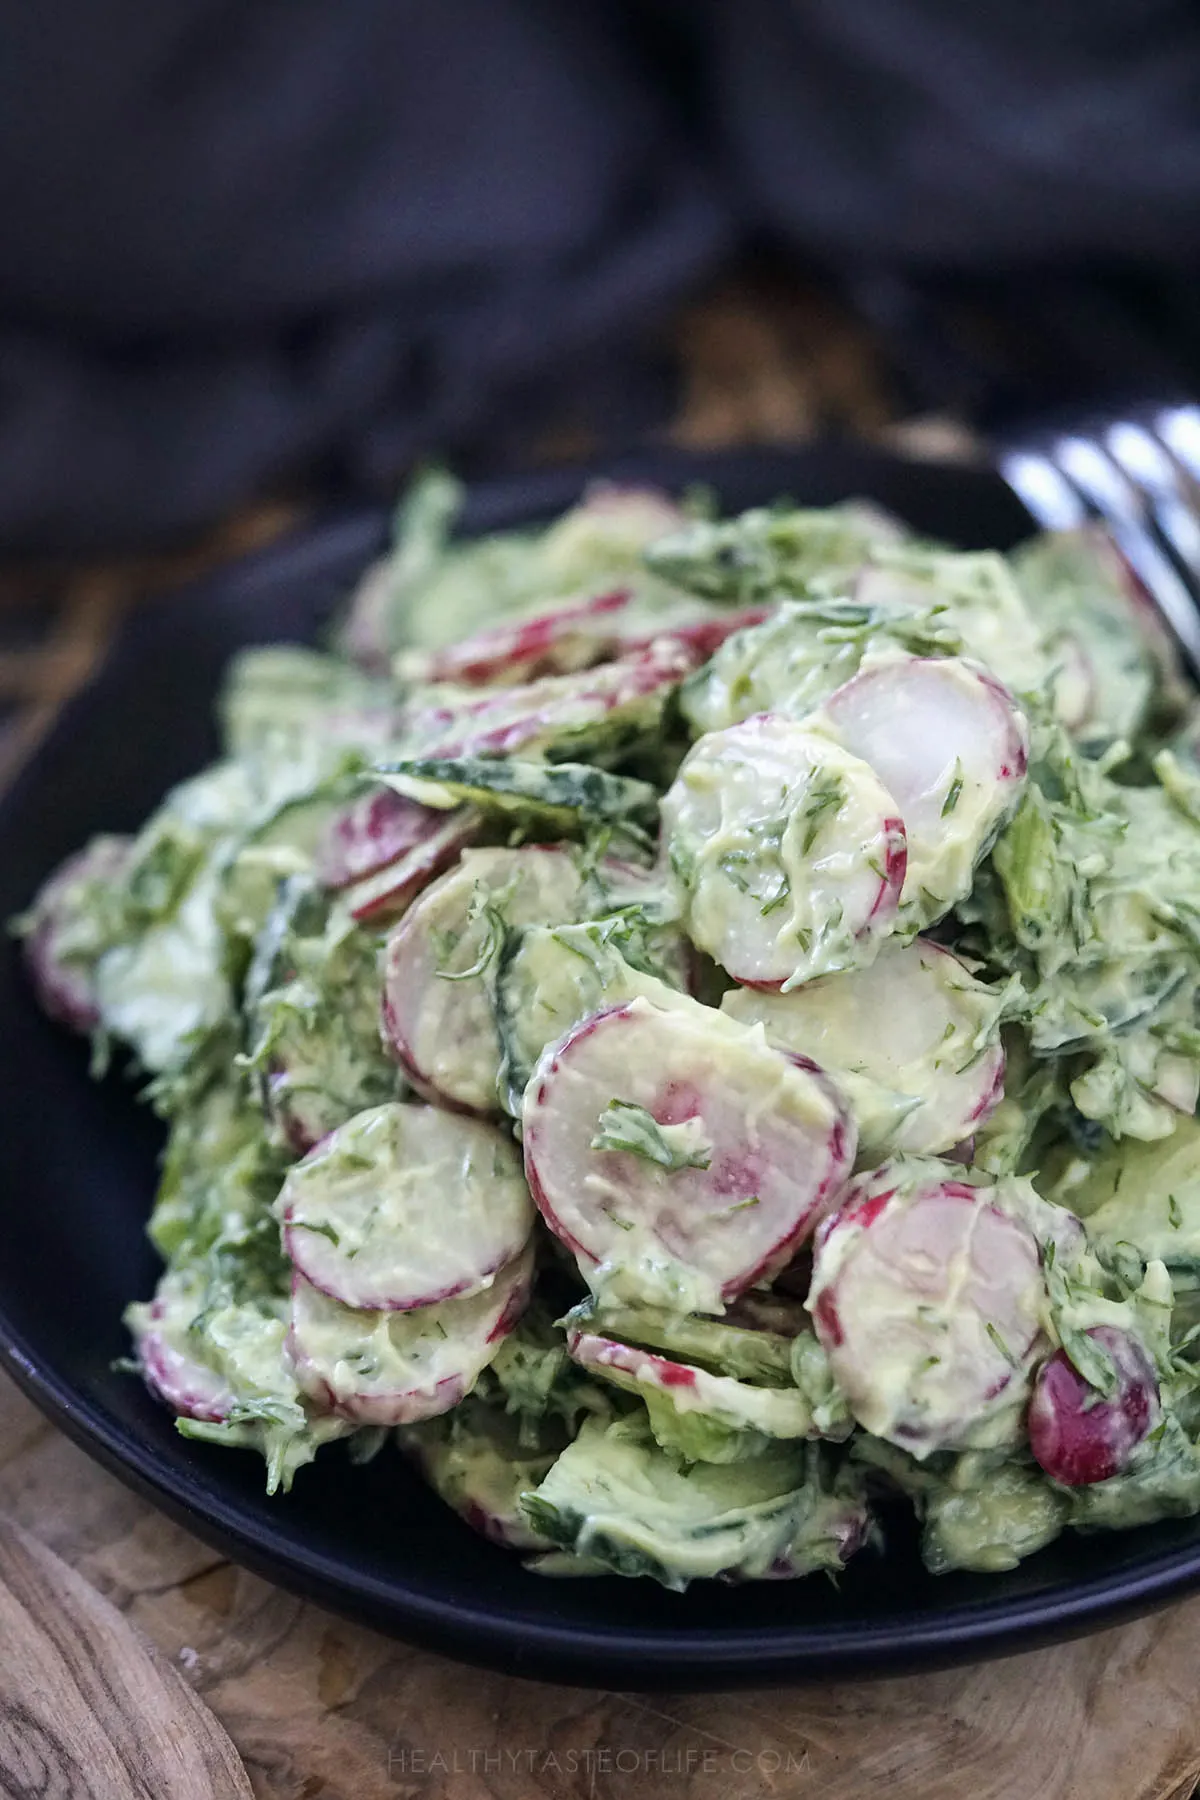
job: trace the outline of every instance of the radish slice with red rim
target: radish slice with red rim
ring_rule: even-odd
[[[783,996],[736,988],[722,999],[722,1011],[745,1023],[761,1022],[771,1043],[809,1055],[846,1086],[847,1097],[859,1123],[860,1154],[940,1154],[950,1150],[984,1123],[1002,1097],[1005,1060],[999,1032],[1004,994],[977,980],[958,958],[942,947],[921,938],[911,943],[887,942],[869,967],[823,978]]]
[[[699,660],[694,652],[666,638],[655,640],[647,650],[581,674],[551,677],[482,695],[461,689],[432,690],[412,702],[405,713],[399,738],[407,755],[448,758],[469,755],[499,757],[515,752],[552,751],[581,760],[603,761],[607,750],[620,754],[645,734],[658,730],[666,700]]]
[[[895,1160],[857,1183],[817,1233],[808,1308],[840,1389],[863,1429],[902,1447],[920,1460],[937,1449],[969,1447],[972,1429],[1023,1404],[1040,1332],[1045,1290],[1037,1238],[1027,1225],[1003,1210],[1000,1188],[970,1184],[932,1160]]]
[[[462,851],[477,840],[483,829],[483,817],[472,807],[461,807],[435,814],[436,826],[404,852],[372,875],[356,882],[347,890],[346,899],[351,916],[360,924],[379,924],[400,917],[428,884],[455,863]]]
[[[613,1300],[719,1313],[724,1303],[782,1264],[838,1196],[854,1159],[855,1130],[833,1085],[813,1066],[803,1067],[768,1047],[760,1031],[739,1026],[698,1003],[677,995],[669,1009],[641,997],[593,1015],[545,1052],[526,1091],[523,1114],[526,1169],[534,1199],[551,1230],[575,1253],[582,1273],[596,1292]]]
[[[40,889],[27,920],[27,929],[23,949],[25,962],[41,1007],[51,1018],[80,1032],[88,1032],[99,1024],[100,1016],[91,972],[94,954],[84,954],[86,940],[80,942],[76,928],[80,919],[80,903],[93,882],[115,883],[128,863],[134,840],[113,835],[95,837],[85,849],[67,859]]]
[[[186,1276],[169,1270],[160,1281],[154,1298],[148,1305],[131,1308],[126,1318],[134,1337],[138,1359],[146,1384],[179,1416],[212,1423],[227,1419],[236,1400],[227,1379],[198,1358],[188,1328],[203,1308],[203,1295]]]
[[[352,1310],[325,1295],[297,1274],[293,1283],[287,1351],[300,1389],[323,1409],[357,1424],[388,1427],[411,1423],[446,1412],[468,1394],[524,1311],[531,1290],[534,1262],[532,1246],[500,1271],[490,1289],[408,1312]]]
[[[934,922],[970,891],[975,868],[1021,796],[1028,764],[1029,734],[1026,718],[1006,689],[986,670],[961,658],[891,660],[861,671],[837,690],[809,722],[869,765],[893,797],[904,822],[909,852],[901,905],[906,924],[924,926]]]
[[[549,674],[576,673],[613,654],[620,642],[621,619],[633,602],[632,591],[623,589],[569,602],[530,617],[519,618],[480,630],[455,644],[428,651],[403,651],[396,660],[396,672],[400,679],[416,683],[454,682],[476,687],[516,685]]]
[[[311,1285],[350,1307],[371,1310],[407,1310],[488,1288],[528,1239],[535,1217],[518,1154],[508,1138],[484,1123],[425,1106],[394,1103],[368,1109],[331,1132],[308,1156],[289,1171],[276,1204],[288,1256]]]
[[[336,890],[349,887],[380,872],[438,832],[446,823],[445,813],[395,792],[391,787],[374,786],[332,817],[315,854],[315,874],[323,886]]]
[[[739,981],[758,987],[787,989],[826,973],[869,963],[895,924],[906,865],[905,826],[895,802],[867,763],[797,723],[767,714],[700,738],[686,758],[661,807],[668,860],[682,890],[685,924],[694,942]]]

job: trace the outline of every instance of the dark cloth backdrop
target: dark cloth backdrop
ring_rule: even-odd
[[[383,485],[413,456],[437,447],[483,447],[581,385],[621,385],[650,326],[745,240],[766,237],[838,261],[956,267],[1091,249],[1186,257],[1200,235],[1200,11],[1183,0],[1043,0],[1032,10],[993,0],[322,0],[0,0],[0,548],[19,549],[125,542],[202,523],[270,481],[315,468],[350,484]]]

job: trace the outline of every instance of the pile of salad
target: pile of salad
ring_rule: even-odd
[[[393,1438],[465,1520],[545,1572],[647,1575],[676,1590],[695,1578],[772,1579],[841,1569],[901,1498],[917,1511],[929,1569],[1007,1570],[1064,1531],[1121,1528],[1200,1508],[1200,725],[1153,610],[1098,531],[1038,537],[1008,557],[922,541],[867,505],[757,508],[730,520],[650,491],[600,488],[549,527],[453,542],[457,486],[435,473],[406,496],[390,553],[364,577],[327,650],[274,645],[238,657],[220,698],[223,760],[172,791],[136,837],[99,837],[53,876],[22,923],[28,967],[46,1009],[93,1039],[96,1070],[122,1045],[169,1133],[149,1232],[166,1266],[155,1295],[128,1310],[138,1369],[189,1438],[262,1452],[273,1491],[336,1438],[360,1461]]]

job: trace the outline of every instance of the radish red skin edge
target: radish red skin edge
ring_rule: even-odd
[[[692,1037],[697,1024],[690,1010],[670,1012],[638,999],[591,1014],[545,1054],[527,1090],[524,1115],[525,1172],[535,1202],[549,1228],[576,1255],[584,1272],[621,1261],[634,1244],[625,1234],[639,1227],[650,1234],[655,1253],[712,1281],[723,1304],[788,1262],[817,1219],[836,1202],[853,1164],[857,1135],[832,1083],[811,1062],[772,1050],[747,1031],[735,1048],[753,1045],[740,1099],[733,1075],[718,1090]],[[590,1141],[616,1081],[604,1064],[611,1055],[628,1088],[636,1059],[629,1039],[637,1030],[649,1035],[643,1065],[652,1069],[653,1093],[639,1086],[636,1099],[662,1127],[699,1119],[712,1138],[710,1166],[665,1173],[626,1153],[594,1150]],[[617,1230],[603,1200],[592,1204],[588,1182],[616,1182],[631,1221]],[[778,1103],[761,1110],[762,1089],[775,1079]],[[808,1095],[775,1074],[779,1066],[805,1081]],[[810,1099],[821,1115],[818,1124],[803,1114]]]
[[[151,1327],[138,1342],[138,1357],[146,1383],[177,1415],[205,1422],[220,1423],[228,1417],[234,1400],[224,1381],[214,1372],[173,1348],[155,1325],[166,1316],[166,1308],[162,1299],[156,1299],[150,1306]]]
[[[1039,1369],[1028,1413],[1029,1445],[1038,1464],[1056,1482],[1071,1487],[1095,1484],[1120,1474],[1159,1418],[1159,1391],[1153,1364],[1143,1347],[1128,1333],[1102,1324],[1085,1333],[1109,1355],[1117,1376],[1118,1392],[1112,1400],[1101,1397],[1077,1370],[1062,1348]]]

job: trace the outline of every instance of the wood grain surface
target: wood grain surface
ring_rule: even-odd
[[[90,1584],[33,1537],[0,1518],[0,1794],[18,1800],[34,1795],[74,1800],[101,1794],[108,1800],[210,1800],[211,1796],[249,1797],[252,1792],[243,1767],[225,1731],[174,1668]]]
[[[720,1800],[794,1796],[816,1800],[1188,1800],[1200,1774],[1200,1715],[1194,1691],[1200,1656],[1200,1600],[1065,1647],[944,1674],[821,1689],[696,1696],[650,1696],[561,1688],[469,1670],[345,1624],[230,1565],[94,1467],[0,1377],[0,1508],[58,1555],[148,1638],[209,1706],[240,1752],[258,1800]],[[114,1717],[95,1684],[120,1669],[126,1701],[142,1694],[140,1741],[167,1755],[160,1704],[168,1671],[137,1677],[103,1644],[102,1675],[89,1674],[76,1648],[34,1637],[16,1654],[8,1602],[0,1600],[0,1786],[23,1752],[24,1721],[11,1711],[14,1660],[42,1654],[66,1667],[75,1696],[93,1696],[102,1727]],[[182,1795],[238,1800],[237,1773],[197,1768],[191,1787],[150,1787],[154,1800]],[[148,1790],[94,1782],[29,1789],[59,1799],[117,1800]],[[25,1552],[22,1606],[36,1619],[37,1564]],[[85,1614],[80,1581],[56,1590]],[[11,1567],[10,1540],[0,1538],[0,1570]]]

